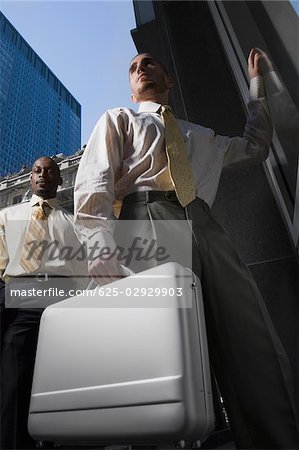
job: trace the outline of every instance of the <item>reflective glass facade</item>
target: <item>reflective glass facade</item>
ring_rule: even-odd
[[[1,154],[0,176],[6,175],[13,172],[18,172],[23,165],[31,165],[38,156],[47,154],[52,155],[58,153],[70,155],[81,147],[81,106],[77,101],[22,37],[0,11],[0,31],[1,35],[0,46],[0,148]]]

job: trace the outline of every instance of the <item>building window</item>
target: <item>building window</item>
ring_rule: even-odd
[[[298,42],[299,29],[297,15],[290,2],[280,1],[270,2],[266,1],[240,2],[212,1],[208,3],[241,94],[245,104],[248,82],[247,75],[247,58],[250,48],[256,46],[265,50],[274,64],[275,69],[282,84],[282,88],[278,93],[270,82],[270,78],[266,76],[264,78],[268,101],[272,115],[275,131],[270,156],[266,163],[266,168],[273,190],[284,216],[295,245],[298,245],[299,233],[299,160],[298,156],[299,136],[299,97],[298,93],[299,77]]]

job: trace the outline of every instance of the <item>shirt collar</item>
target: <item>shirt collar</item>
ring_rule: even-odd
[[[138,111],[139,113],[142,112],[157,113],[161,106],[161,104],[149,101],[146,101],[141,103],[140,102]]]
[[[41,201],[46,201],[48,204],[52,209],[57,209],[58,207],[58,205],[57,198],[43,199],[35,194],[33,194],[30,201],[30,206],[34,206]]]
[[[161,104],[149,101],[146,101],[141,103],[140,102],[138,112],[141,113],[145,112],[154,113],[160,113],[160,111],[159,111],[162,105]],[[172,110],[170,106],[168,106],[169,109],[175,117],[176,117],[175,113]]]

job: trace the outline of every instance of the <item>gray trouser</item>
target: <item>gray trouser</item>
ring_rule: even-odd
[[[157,231],[152,229],[156,220],[165,220],[168,228],[174,227],[165,231],[173,240],[173,245],[181,245],[184,241],[184,227],[192,225],[192,269],[201,278],[211,362],[224,400],[237,447],[244,449],[299,449],[298,425],[296,419],[291,371],[289,361],[273,325],[261,295],[251,274],[244,262],[240,258],[227,236],[211,214],[209,208],[205,202],[199,199],[194,200],[187,208],[182,208],[173,195],[161,192],[140,192],[131,194],[124,200],[120,220],[139,220],[145,230],[138,230],[138,234],[152,233],[158,240]],[[127,228],[126,232],[131,233],[131,239],[137,230],[132,226]],[[180,220],[184,222],[181,231],[177,225]],[[116,240],[119,233],[116,227]],[[145,266],[139,266],[142,271]]]

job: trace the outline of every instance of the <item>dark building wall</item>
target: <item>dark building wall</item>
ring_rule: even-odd
[[[176,86],[172,94],[171,103],[179,117],[212,128],[219,134],[230,135],[242,134],[245,118],[245,109],[208,6],[206,2],[153,2],[156,19],[133,30],[132,35],[138,51],[150,51],[165,63],[176,78]],[[212,210],[230,236],[243,258],[250,267],[263,294],[271,315],[291,360],[299,403],[299,375],[298,344],[299,296],[298,267],[294,247],[275,199],[263,166],[259,165],[243,169],[224,169],[218,194]],[[255,42],[248,44],[254,46]]]

